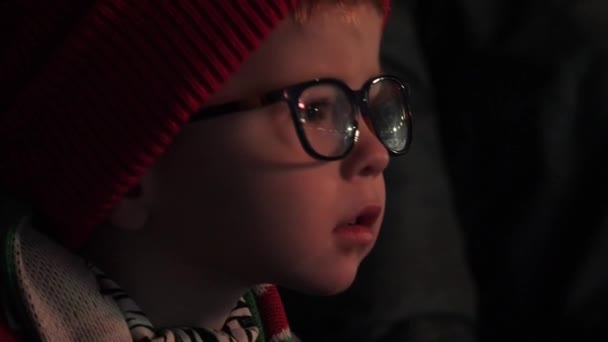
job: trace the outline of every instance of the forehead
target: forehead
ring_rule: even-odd
[[[298,5],[294,11],[292,17],[293,20],[299,23],[304,23],[312,17],[325,11],[329,8],[336,9],[341,15],[338,19],[348,22],[355,22],[357,18],[353,14],[352,8],[356,6],[367,6],[375,8],[380,15],[384,15],[388,9],[388,0],[309,0],[299,2]]]
[[[241,67],[212,99],[212,104],[235,100],[247,96],[254,96],[266,91],[317,78],[329,77],[341,79],[356,89],[371,76],[380,73],[379,58],[379,51],[383,17],[377,10],[370,10],[370,4],[362,4],[345,8],[338,6],[327,6],[303,22],[292,20],[286,20],[273,32],[256,52]],[[346,20],[335,20],[342,17]]]

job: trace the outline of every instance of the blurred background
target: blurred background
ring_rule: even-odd
[[[403,77],[411,84],[411,105],[414,116],[414,142],[408,155],[393,160],[386,174],[387,190],[387,212],[377,247],[363,264],[353,288],[336,297],[316,298],[283,291],[293,330],[305,341],[493,341],[575,341],[608,339],[608,0],[394,0],[381,55],[386,71]]]

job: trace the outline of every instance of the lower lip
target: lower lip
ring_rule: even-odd
[[[361,245],[369,245],[373,243],[375,239],[374,235],[369,227],[357,225],[338,226],[334,231],[334,233],[340,240],[351,243]]]

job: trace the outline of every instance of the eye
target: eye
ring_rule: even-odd
[[[327,99],[318,99],[306,104],[300,102],[300,107],[303,109],[301,119],[302,123],[318,123],[327,121],[332,119],[335,108],[335,104],[333,100]]]
[[[301,123],[303,128],[308,130],[326,134],[328,133],[342,135],[349,134],[348,128],[353,127],[355,121],[352,104],[346,93],[340,87],[333,84],[320,84],[308,88],[301,94],[298,104],[298,118]]]

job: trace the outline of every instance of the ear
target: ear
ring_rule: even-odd
[[[132,231],[142,229],[151,213],[156,197],[156,179],[153,170],[149,170],[140,180],[140,183],[133,187],[114,207],[108,218],[108,222],[113,226],[120,229],[130,230]]]

